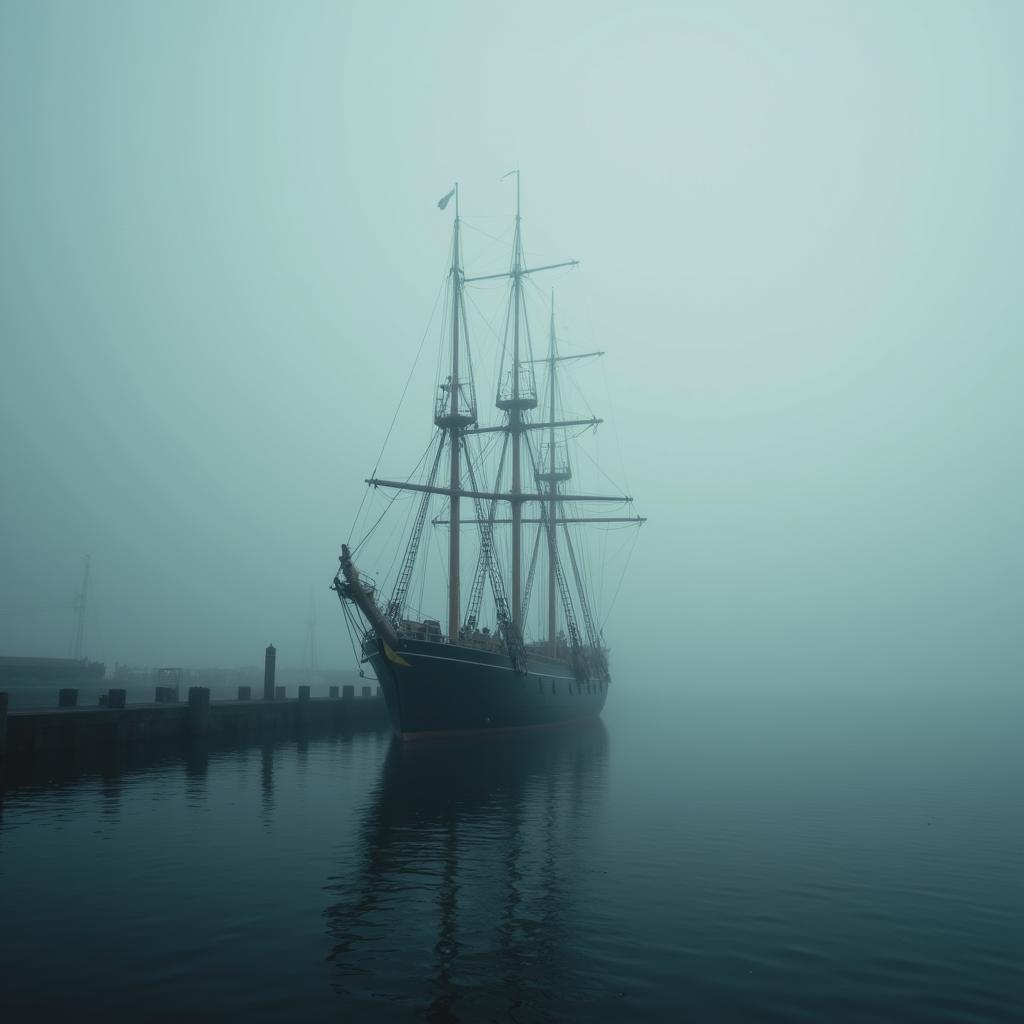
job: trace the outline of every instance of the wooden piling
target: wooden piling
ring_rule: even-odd
[[[210,689],[206,687],[195,686],[189,688],[189,707],[188,718],[190,735],[194,737],[201,737],[206,735],[209,728],[210,706]]]
[[[276,653],[276,648],[271,644],[266,648],[265,655],[265,666],[264,689],[263,700],[275,700]]]

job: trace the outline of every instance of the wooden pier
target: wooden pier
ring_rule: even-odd
[[[384,699],[365,686],[357,698],[353,686],[345,686],[341,695],[324,698],[310,698],[308,687],[300,687],[298,698],[252,700],[240,692],[241,699],[211,701],[209,687],[190,687],[187,703],[125,703],[123,690],[111,690],[105,706],[84,708],[74,706],[69,693],[61,696],[63,706],[44,710],[8,710],[7,694],[0,692],[0,759],[8,760],[42,757],[69,750],[154,742],[205,739],[246,741],[268,734],[280,734],[300,730],[309,734],[351,730],[378,730],[390,728]]]

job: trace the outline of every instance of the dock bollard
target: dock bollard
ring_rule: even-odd
[[[301,701],[310,701],[310,691],[311,689],[309,685],[300,685],[298,689],[298,699]]]
[[[332,699],[337,699],[339,696],[339,686],[329,686],[329,697]]]
[[[124,709],[126,702],[126,690],[119,688],[110,688],[108,691],[108,696],[107,707],[114,709]]]
[[[266,648],[265,657],[265,666],[264,687],[263,700],[271,700],[275,699],[276,652],[276,648],[271,644]]]
[[[3,756],[6,748],[8,695],[6,692],[0,692],[0,757]]]
[[[355,689],[354,685],[344,685],[342,688],[342,695],[343,699],[348,700],[354,699],[355,693]]]
[[[189,688],[189,711],[188,715],[190,735],[197,737],[206,735],[209,725],[210,701],[210,689],[206,687],[195,686]]]
[[[59,690],[58,699],[58,708],[73,708],[77,707],[78,699],[78,690],[75,688],[63,688]]]
[[[286,700],[286,686],[276,686],[274,692],[274,700]]]
[[[238,701],[250,701],[252,697],[252,686],[238,686]]]
[[[371,695],[371,686],[363,686],[362,689],[361,696],[364,698],[369,698]]]

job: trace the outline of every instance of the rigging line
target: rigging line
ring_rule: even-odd
[[[487,464],[491,459],[493,446],[496,442],[497,432],[486,443],[486,447],[479,451],[474,456],[470,451],[466,450],[466,454],[474,473],[483,473]]]
[[[620,486],[618,482],[614,481],[586,451],[582,446],[577,446],[577,451],[585,456],[588,460],[607,481],[618,489]]]
[[[361,660],[358,653],[353,635],[353,624],[351,620],[352,613],[345,603],[342,604],[346,627],[346,631],[352,651],[357,671],[362,675]]]
[[[512,227],[509,227],[500,237],[489,233],[478,227],[470,220],[463,217],[460,222],[462,226],[479,234],[493,241],[503,245],[507,243],[509,236],[512,232]]]
[[[365,542],[373,533],[387,514],[398,495],[396,495],[387,500],[387,505],[368,532],[363,537],[352,549],[352,555],[354,556]]]
[[[497,318],[497,314],[489,320],[477,304],[468,288],[463,288],[463,294],[467,296],[469,301],[496,341],[500,342],[503,340],[501,335],[495,329],[492,321]]]
[[[505,238],[501,238],[484,231],[463,218],[460,222],[462,226],[472,232],[490,240],[491,245],[482,245],[480,250],[474,253],[472,262],[474,266],[482,265],[492,254],[496,247],[500,246],[502,250],[507,250],[508,242],[508,231]]]
[[[619,459],[619,468],[623,475],[623,480],[626,485],[627,493],[633,493],[630,487],[619,434],[617,430],[617,420],[615,412],[613,393],[608,381],[608,370],[607,361],[603,361],[602,369],[605,380],[605,389],[609,405],[609,411],[612,421],[612,431],[616,446]]]
[[[587,400],[586,396],[576,380],[570,376],[569,379],[574,390],[581,400],[592,418],[596,418],[594,411],[590,404]]]
[[[514,301],[515,289],[509,289],[506,305],[505,317],[500,356],[498,363],[497,384],[497,397],[500,397],[503,376],[505,369],[506,357],[508,353],[510,338],[513,330],[512,323],[514,316]]]
[[[424,492],[418,506],[415,521],[406,546],[402,568],[393,588],[386,613],[397,628],[404,602],[415,568],[424,526],[426,521],[431,495],[429,491]],[[437,452],[427,479],[428,485],[434,485],[441,459],[445,449],[445,438],[443,434],[437,446]]]
[[[462,290],[458,294],[460,310],[462,318],[462,331],[469,371],[469,380],[470,402],[473,415],[478,417],[478,410],[472,347],[470,342],[465,302]],[[453,382],[453,386],[458,386],[458,382]]]
[[[400,491],[390,499],[384,510],[370,529],[352,548],[352,555],[355,555],[374,531],[399,495]],[[419,470],[432,450],[440,428],[436,428],[426,448],[417,463],[406,477],[405,482],[409,482]],[[378,489],[374,485],[368,485],[367,492]]]
[[[391,585],[396,564],[403,553],[403,549],[398,540],[405,536],[416,505],[415,501],[411,501],[408,505],[405,518],[400,529],[394,529],[383,546],[383,550],[392,549],[393,555],[386,571],[381,575],[380,588],[382,592],[387,586]],[[397,536],[397,540],[393,541]]]
[[[605,616],[600,625],[602,633],[605,625],[610,617],[626,574],[627,570],[635,549],[639,536],[639,530],[637,530],[634,535],[633,543],[628,553],[614,593]]]
[[[544,527],[540,525],[537,529],[530,561],[526,584],[522,601],[523,608],[522,613],[524,619],[529,611],[537,564],[541,537],[544,531]]]
[[[448,272],[445,273],[436,295],[429,319],[418,348],[414,361],[383,443],[376,459],[371,477],[375,477],[379,468],[380,463],[415,373],[416,368],[437,309],[438,304],[444,291],[448,276]],[[366,498],[365,492],[349,534],[352,537]]]

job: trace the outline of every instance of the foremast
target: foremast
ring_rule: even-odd
[[[442,392],[435,417],[435,424],[446,432],[449,448],[449,541],[448,634],[450,638],[457,637],[460,623],[460,504],[462,432],[476,421],[475,394],[471,373],[466,383],[460,379],[460,320],[464,323],[463,296],[463,275],[460,248],[459,186],[456,182],[452,192],[455,202],[450,280],[452,304],[451,309],[451,372],[448,384],[448,393]],[[466,399],[464,410],[462,398]]]

